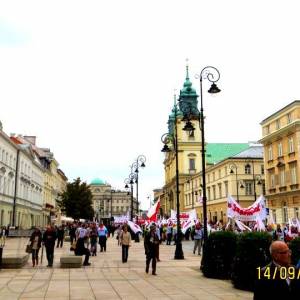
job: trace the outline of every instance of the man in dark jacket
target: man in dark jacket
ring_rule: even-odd
[[[268,265],[261,269],[258,268],[257,273],[257,279],[255,284],[254,295],[254,300],[279,299],[287,299],[291,300],[295,299],[299,299],[300,291],[300,270],[295,267],[291,265],[291,252],[286,243],[282,241],[276,241],[271,244],[270,249],[270,253],[272,257],[272,262]]]
[[[53,267],[54,251],[56,236],[56,232],[52,225],[48,225],[46,230],[43,235],[43,242],[45,246],[46,250],[46,254],[48,263],[47,267]]]
[[[144,244],[146,259],[146,273],[150,272],[149,271],[149,267],[151,259],[152,261],[152,275],[157,275],[156,272],[156,250],[157,246],[159,243],[159,238],[156,233],[156,228],[155,224],[150,226],[150,232],[147,232],[144,239]]]
[[[80,256],[85,255],[84,263],[83,264],[84,266],[88,266],[92,264],[89,263],[90,252],[89,249],[85,247],[84,240],[84,238],[83,237],[79,237],[76,244],[75,253],[76,256]]]

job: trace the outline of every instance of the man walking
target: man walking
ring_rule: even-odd
[[[198,247],[198,255],[201,255],[202,243],[203,243],[204,233],[203,229],[201,228],[201,224],[199,223],[195,225],[194,240],[194,249],[193,251],[194,255]]]
[[[44,233],[43,238],[43,242],[45,246],[46,250],[46,254],[48,263],[47,267],[51,267],[53,266],[54,254],[54,250],[56,237],[56,233],[53,227],[54,226],[48,225],[46,230]]]
[[[157,275],[156,272],[156,245],[159,244],[159,239],[156,233],[156,228],[155,224],[154,224],[150,226],[150,232],[146,233],[145,240],[144,238],[144,243],[146,259],[146,273],[150,273],[149,272],[150,261],[152,260],[152,275]]]

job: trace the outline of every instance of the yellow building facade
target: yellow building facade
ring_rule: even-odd
[[[216,222],[218,221],[227,222],[227,200],[229,194],[236,199],[242,207],[247,207],[254,203],[257,198],[265,193],[263,154],[263,147],[260,145],[250,145],[248,148],[234,155],[224,159],[214,164],[207,164],[206,175],[207,214],[208,221]],[[184,207],[186,211],[195,208],[199,219],[203,222],[203,209],[201,196],[202,194],[202,174],[200,173],[191,176],[184,184],[184,196],[185,194]],[[213,148],[218,147],[221,151],[225,146],[234,153],[239,147],[243,147],[243,144],[213,144]],[[225,157],[227,152],[223,149]],[[210,143],[206,147],[210,149]]]
[[[266,188],[267,204],[276,223],[288,223],[289,219],[295,217],[299,218],[300,200],[300,189],[299,180],[300,176],[299,159],[300,131],[300,101],[294,101],[265,119],[261,122],[262,130],[262,137],[261,142],[264,146],[264,161],[266,172]]]

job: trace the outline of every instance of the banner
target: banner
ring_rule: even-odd
[[[197,219],[197,214],[195,209],[192,210],[187,212],[180,212],[179,216],[180,218],[180,222],[183,223],[184,221],[188,221],[189,219],[190,218]],[[175,210],[171,210],[171,220],[176,222],[177,220],[177,212]]]
[[[257,216],[258,216],[260,220],[265,220],[267,216],[266,212],[265,201],[265,197],[261,196],[250,206],[246,208],[242,208],[236,201],[233,197],[229,196],[228,195],[227,204],[227,217],[230,218],[242,221],[257,221]]]

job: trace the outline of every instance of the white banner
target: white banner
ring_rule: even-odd
[[[184,221],[188,221],[189,219],[193,219],[197,220],[197,214],[195,209],[193,209],[193,210],[185,212],[180,212],[179,216],[180,218],[180,222],[183,223]],[[171,220],[174,222],[178,221],[177,220],[177,212],[175,210],[171,210]]]
[[[258,215],[260,220],[265,220],[267,216],[266,212],[265,201],[265,197],[261,196],[250,206],[246,208],[242,208],[233,197],[229,196],[228,195],[227,204],[227,217],[230,218],[242,221],[257,221],[257,217]]]

